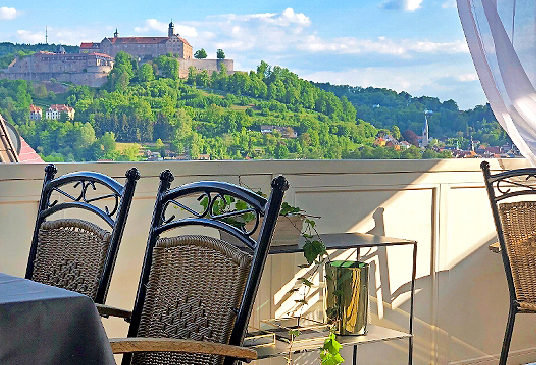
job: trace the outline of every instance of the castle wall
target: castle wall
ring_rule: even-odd
[[[213,71],[220,71],[221,67],[220,65],[224,64],[227,71],[231,72],[235,70],[233,70],[233,59],[197,59],[179,59],[179,70],[184,70],[188,71],[189,67],[195,67],[199,71],[206,70],[210,72]]]
[[[16,58],[9,67],[0,74],[0,78],[17,79],[23,79],[29,81],[48,81],[53,78],[61,82],[71,82],[75,84],[99,87],[106,82],[107,76],[113,67],[113,61],[100,57],[78,54],[36,54],[31,56],[21,57]]]

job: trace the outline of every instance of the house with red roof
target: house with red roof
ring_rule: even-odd
[[[60,119],[61,115],[65,113],[70,120],[74,119],[75,110],[74,108],[64,104],[53,104],[47,109],[46,114],[46,119],[55,120],[56,120]]]
[[[42,118],[42,108],[33,104],[30,104],[29,108],[30,112],[30,120],[41,120]]]

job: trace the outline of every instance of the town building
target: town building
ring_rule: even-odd
[[[297,138],[297,134],[293,128],[292,127],[284,126],[265,125],[261,125],[260,130],[262,134],[270,134],[274,132],[275,131],[279,132],[281,134],[281,138],[292,139]]]
[[[75,113],[75,109],[74,108],[64,104],[53,104],[47,109],[46,114],[46,119],[52,120],[56,120],[60,119],[62,114],[67,114],[68,119],[73,120],[74,118]]]
[[[33,104],[30,104],[29,108],[30,112],[30,120],[41,120],[42,118],[42,108]]]

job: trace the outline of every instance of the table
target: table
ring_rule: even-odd
[[[0,364],[115,364],[110,345],[96,308],[92,300],[87,296],[66,290],[34,282],[0,273]]]
[[[350,345],[354,346],[352,363],[356,365],[357,361],[357,347],[359,344],[408,338],[408,364],[412,365],[413,349],[414,296],[415,290],[416,264],[417,252],[417,242],[415,241],[361,233],[338,233],[334,234],[321,234],[320,237],[327,249],[357,249],[357,259],[359,259],[360,248],[369,247],[378,247],[406,245],[413,245],[413,252],[410,305],[409,328],[408,333],[393,330],[376,326],[368,325],[368,334],[359,336],[338,336],[337,340],[344,346]],[[288,352],[288,344],[277,340],[275,345],[256,348],[259,359],[283,355]],[[274,254],[302,252],[305,241],[303,237],[301,237],[299,244],[291,246],[271,246],[269,253]],[[294,344],[292,348],[294,352],[298,352],[318,350],[320,346],[318,344],[312,345],[298,345]]]

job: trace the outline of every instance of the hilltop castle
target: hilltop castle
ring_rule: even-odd
[[[221,70],[221,66],[225,65],[226,71],[233,73],[233,59],[193,59],[193,48],[189,42],[174,32],[174,24],[169,22],[168,37],[120,37],[117,28],[113,37],[106,37],[99,43],[81,42],[78,54],[68,53],[60,46],[56,52],[38,52],[30,56],[16,57],[11,63],[7,69],[0,71],[0,78],[21,79],[32,81],[48,81],[52,79],[62,82],[71,82],[75,84],[99,87],[105,83],[114,63],[114,57],[118,52],[123,51],[137,58],[140,63],[145,63],[161,55],[171,54],[179,60],[179,78],[186,78],[188,74],[188,68],[193,67],[198,71],[206,70],[210,72]]]
[[[100,43],[80,43],[79,53],[103,53],[114,57],[118,52],[123,51],[142,60],[145,59],[151,59],[160,55],[172,54],[179,58],[186,59],[193,59],[193,49],[189,42],[174,32],[174,25],[171,21],[169,24],[167,37],[120,37],[117,28],[112,38],[105,37]]]
[[[178,58],[179,64],[179,78],[186,78],[188,74],[188,69],[193,66],[198,71],[206,70],[210,72],[220,70],[223,64],[228,72],[233,72],[233,59],[197,59],[193,58],[193,48],[189,42],[175,33],[173,22],[169,22],[167,37],[120,37],[117,28],[112,38],[106,37],[99,43],[94,42],[90,43],[84,42],[80,44],[79,53],[103,53],[114,57],[118,52],[123,51],[133,56],[137,57],[138,61],[143,63],[161,55],[171,54]]]

